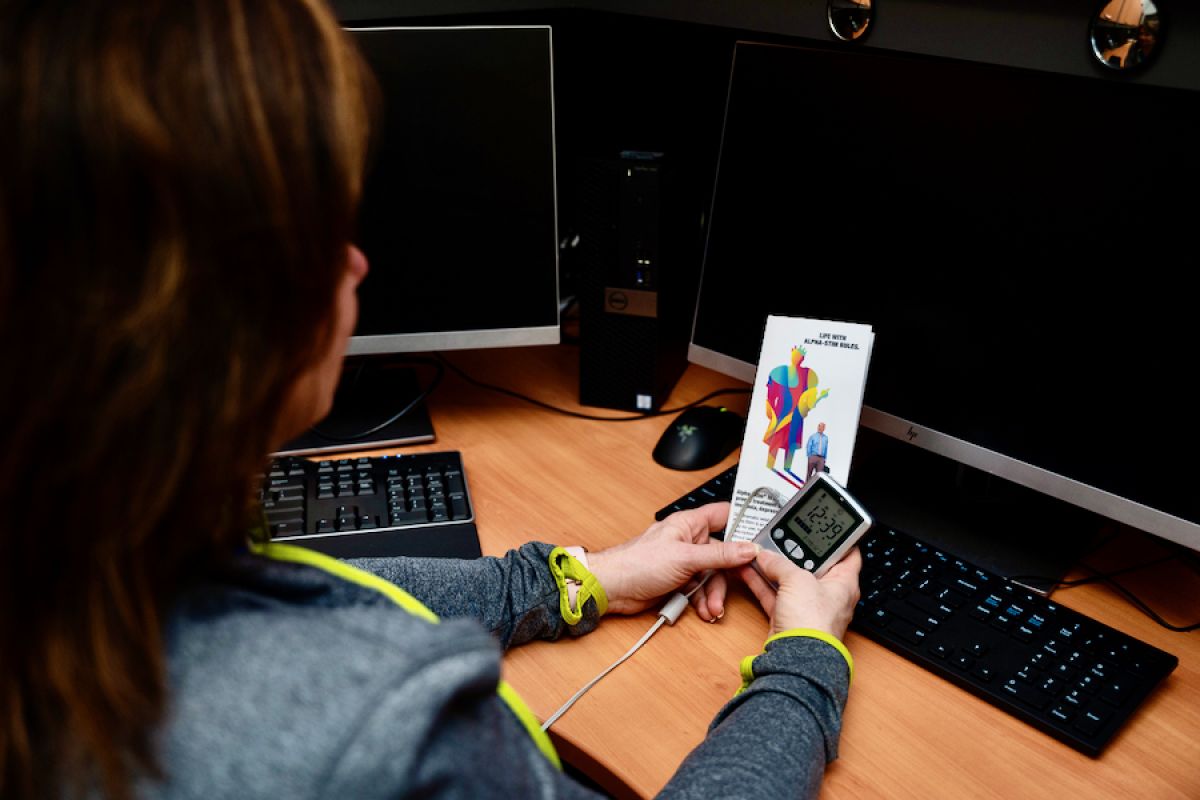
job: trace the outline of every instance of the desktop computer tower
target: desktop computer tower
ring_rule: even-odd
[[[669,163],[658,153],[626,153],[615,159],[581,159],[576,176],[576,230],[580,238],[574,252],[579,273],[578,299],[580,307],[580,402],[587,405],[635,411],[659,410],[685,368],[700,273],[701,214],[692,207],[697,196],[682,197],[680,176],[671,173]]]

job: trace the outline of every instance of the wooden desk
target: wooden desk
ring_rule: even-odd
[[[1200,634],[1175,634],[1160,628],[1106,586],[1090,586],[1058,592],[1054,599],[1180,656],[1180,665],[1097,760],[1086,757],[852,632],[846,642],[856,661],[856,676],[846,711],[839,758],[826,773],[823,798],[1200,798]],[[449,374],[430,402],[438,441],[415,449],[461,449],[485,554],[495,555],[531,539],[598,549],[624,541],[650,524],[656,510],[736,461],[736,454],[710,470],[684,474],[655,465],[649,455],[669,418],[620,423],[584,421],[548,412],[508,397],[474,388]],[[722,622],[709,626],[689,611],[676,626],[663,628],[637,655],[599,683],[556,724],[552,733],[562,756],[616,796],[651,796],[662,787],[739,684],[737,665],[742,656],[760,651],[768,624],[744,587],[735,589]],[[543,720],[647,631],[655,617],[649,614],[634,618],[607,618],[597,631],[583,639],[525,645],[506,657],[505,675]],[[451,354],[451,359],[479,379],[517,389],[557,405],[598,414],[621,414],[577,405],[577,349],[561,346]],[[1176,624],[1200,618],[1200,575],[1177,562],[1121,579]],[[670,399],[672,408],[737,381],[692,365]],[[722,402],[744,413],[748,397],[734,395]]]

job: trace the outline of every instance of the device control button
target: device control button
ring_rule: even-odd
[[[784,531],[780,528],[776,528],[773,532],[773,537],[777,540],[782,540],[784,536]]]
[[[805,560],[803,565],[806,570],[812,570],[815,565],[813,560],[809,559]]]
[[[784,542],[784,546],[788,553],[791,554],[798,548],[797,543],[793,540],[787,540]]]

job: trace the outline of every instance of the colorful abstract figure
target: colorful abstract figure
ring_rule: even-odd
[[[768,422],[763,440],[768,446],[767,467],[795,486],[802,486],[805,480],[791,471],[794,456],[803,441],[803,431],[804,419],[816,404],[828,395],[828,390],[817,391],[818,377],[815,371],[801,365],[807,353],[803,347],[793,347],[789,363],[774,368],[769,374],[767,382],[766,411]],[[779,450],[784,450],[784,462],[782,471],[775,467]]]

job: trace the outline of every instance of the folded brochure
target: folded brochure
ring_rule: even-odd
[[[770,315],[766,324],[733,495],[731,512],[725,540],[751,540],[814,473],[822,470],[844,486],[848,481],[874,335],[870,325]]]

